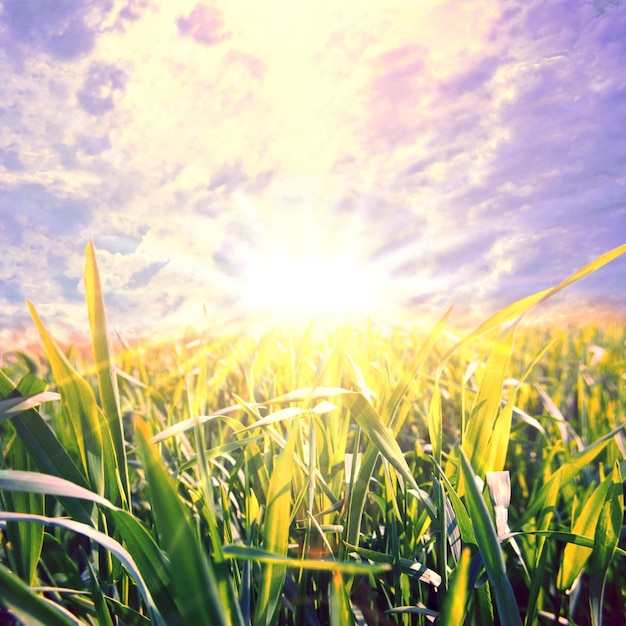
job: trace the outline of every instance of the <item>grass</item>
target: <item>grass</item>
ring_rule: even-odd
[[[399,328],[385,335],[374,327],[345,327],[318,337],[311,328],[299,336],[276,329],[263,336],[199,336],[181,341],[111,347],[94,248],[87,246],[85,280],[92,353],[59,347],[29,303],[45,354],[5,353],[0,376],[0,624],[187,624],[444,624],[619,624],[626,613],[623,478],[625,468],[626,328],[620,324],[544,330],[525,327],[521,322],[528,309],[625,252],[626,245],[607,253],[558,285],[507,307],[459,340],[446,327],[447,313],[429,334]]]

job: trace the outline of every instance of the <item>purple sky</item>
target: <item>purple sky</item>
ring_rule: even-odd
[[[36,337],[24,301],[29,298],[55,333],[87,329],[82,280],[85,246],[92,237],[96,246],[111,328],[127,334],[164,331],[202,319],[218,326],[234,319],[282,319],[280,313],[302,316],[382,315],[387,322],[440,314],[453,304],[457,322],[480,319],[516,299],[552,285],[602,253],[626,241],[626,8],[615,1],[574,2],[413,2],[320,0],[303,6],[290,0],[232,0],[210,3],[139,0],[4,0],[0,5],[0,337],[5,344],[21,333]],[[600,313],[626,318],[626,258],[621,258],[565,292],[552,307],[556,315],[578,318]]]

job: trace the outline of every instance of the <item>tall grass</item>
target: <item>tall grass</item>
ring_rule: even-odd
[[[521,325],[525,311],[625,252],[626,245],[607,253],[555,287],[508,306],[460,340],[451,339],[445,314],[429,335],[400,329],[385,335],[373,327],[345,327],[319,337],[311,327],[300,336],[276,330],[261,337],[201,335],[176,342],[111,346],[94,248],[88,244],[84,277],[91,335],[91,356],[74,348],[64,352],[29,303],[46,354],[5,354],[0,375],[0,607],[3,623],[48,624],[314,624],[454,624],[619,623],[626,613],[623,482],[626,446],[624,431],[626,329],[622,325],[544,332]]]

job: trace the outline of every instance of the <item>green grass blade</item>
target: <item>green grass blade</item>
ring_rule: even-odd
[[[495,528],[484,500],[476,485],[474,472],[464,451],[461,448],[461,469],[464,480],[466,500],[469,514],[472,520],[479,551],[486,569],[489,580],[492,586],[500,619],[503,626],[521,626],[522,622],[517,607],[517,602],[510,582],[507,576],[503,555]]]
[[[135,425],[144,468],[150,491],[150,498],[161,545],[164,549],[170,561],[174,599],[185,624],[204,625],[208,626],[218,624],[225,626],[229,624],[225,608],[221,604],[214,572],[202,545],[198,540],[186,510],[177,495],[177,488],[172,479],[168,474],[157,452],[149,442],[149,437],[145,427],[141,422],[137,421]]]
[[[21,623],[36,626],[75,626],[76,622],[67,618],[50,603],[35,593],[20,579],[8,570],[4,565],[0,564],[0,598],[2,602]]]
[[[489,447],[489,453],[490,457],[486,467],[488,471],[494,471],[496,472],[504,470],[510,440],[513,412],[515,408],[515,402],[518,391],[534,367],[551,346],[553,345],[554,341],[552,341],[547,344],[536,354],[531,363],[527,366],[516,387],[514,392],[511,393],[509,399],[496,418],[490,440]]]
[[[370,439],[384,459],[388,461],[403,477],[413,489],[420,490],[412,474],[400,447],[395,438],[392,431],[382,420],[372,405],[360,394],[346,396],[346,402],[355,420],[366,436]]]
[[[594,546],[589,564],[590,586],[589,594],[592,622],[593,626],[602,626],[602,611],[607,573],[621,535],[624,506],[624,499],[622,481],[619,464],[616,460],[611,477],[604,505],[600,513],[594,536]]]
[[[284,449],[276,460],[270,478],[265,517],[263,528],[263,547],[265,551],[281,556],[286,556],[288,550],[292,496],[291,489],[293,470],[293,457],[299,429],[296,424],[292,429]],[[283,564],[267,564],[263,567],[254,620],[255,626],[270,626],[283,591],[286,568]]]
[[[62,498],[80,499],[90,501],[101,505],[107,508],[115,508],[112,503],[98,494],[64,479],[54,476],[37,472],[18,470],[0,470],[0,488],[10,491],[53,495]]]
[[[86,251],[86,262],[84,272],[84,278],[93,352],[96,368],[101,404],[111,437],[116,468],[122,485],[121,502],[128,507],[130,500],[126,454],[120,408],[118,384],[106,317],[105,307],[93,242],[89,241]],[[113,468],[108,468],[107,477],[110,481]]]
[[[93,566],[81,546],[81,553],[87,564],[91,589],[91,595],[94,605],[95,616],[97,620],[98,626],[114,626],[108,607],[97,576]]]
[[[350,599],[342,577],[340,571],[333,571],[332,576],[332,580],[330,589],[329,608],[329,618],[330,626],[351,626],[355,623],[350,604]]]

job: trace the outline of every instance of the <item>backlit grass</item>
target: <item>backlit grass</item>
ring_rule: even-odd
[[[372,326],[348,326],[319,335],[314,328],[299,334],[278,329],[260,336],[199,336],[162,343],[111,346],[94,249],[88,245],[85,276],[92,353],[59,347],[29,303],[45,354],[4,353],[0,378],[0,623],[51,624],[255,624],[534,624],[538,623],[617,624],[626,616],[623,479],[625,468],[626,328],[619,324],[548,330],[525,327],[522,318],[528,309],[626,251],[626,245],[612,251],[555,287],[508,306],[461,339],[447,328],[447,313],[429,334],[400,328],[384,333]]]

